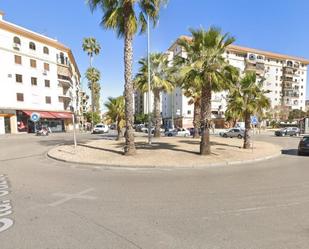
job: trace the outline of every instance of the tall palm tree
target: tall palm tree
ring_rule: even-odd
[[[116,122],[117,132],[117,140],[120,140],[121,135],[121,130],[124,125],[125,119],[125,104],[124,97],[122,96],[120,96],[116,98],[109,97],[107,102],[104,104],[105,106],[108,110],[106,114],[107,119],[108,119],[112,122]]]
[[[91,37],[87,37],[89,38],[84,38],[83,41],[82,47],[84,52],[86,52],[89,57],[89,69],[93,68],[92,67],[93,61],[93,57],[94,55],[98,55],[100,53],[101,47],[100,45],[95,38]],[[94,113],[95,105],[94,86],[92,86],[90,87],[91,91],[91,98],[92,114]],[[92,122],[92,128],[93,126],[93,121]],[[93,120],[93,116],[92,115],[92,120]],[[88,81],[88,83],[92,83],[90,82]]]
[[[228,46],[236,40],[226,34],[222,34],[220,29],[212,27],[207,31],[200,29],[199,30],[191,29],[190,30],[193,39],[187,45],[181,44],[188,57],[192,56],[192,61],[185,67],[187,71],[183,80],[197,84],[197,88],[200,87],[201,91],[201,134],[202,132],[200,147],[200,155],[208,155],[211,153],[209,135],[210,135],[209,130],[211,122],[211,106],[212,92],[218,92],[228,88],[229,81],[225,80],[224,73],[224,69],[226,68],[227,64],[224,59],[223,54]]]
[[[93,56],[96,55],[98,55],[100,53],[101,47],[100,45],[95,38],[91,37],[88,37],[83,39],[83,43],[82,45],[83,51],[87,53],[89,57],[89,65],[91,69],[93,61]]]
[[[151,83],[150,81],[151,90],[154,95],[154,116],[155,124],[154,137],[160,137],[161,120],[160,105],[161,101],[160,100],[160,96],[161,92],[170,92],[173,90],[174,86],[172,79],[173,79],[171,75],[172,71],[172,67],[169,67],[169,63],[168,59],[166,55],[162,53],[151,53],[150,56],[151,69],[150,72]],[[148,92],[148,62],[147,58],[142,58],[139,62],[140,67],[134,81],[135,85],[135,88],[139,89],[142,92]]]
[[[124,72],[125,84],[125,105],[126,127],[126,131],[125,136],[126,140],[125,145],[125,155],[132,155],[136,153],[134,138],[133,123],[134,119],[133,112],[133,87],[132,74],[133,52],[133,48],[132,44],[134,35],[140,30],[141,33],[145,32],[147,28],[147,20],[146,15],[148,15],[150,20],[152,21],[154,25],[157,23],[160,7],[167,1],[161,0],[87,0],[88,3],[92,11],[99,7],[103,11],[103,15],[101,23],[102,26],[107,29],[114,29],[117,33],[118,37],[124,38],[124,64],[125,68]]]
[[[245,122],[245,131],[243,148],[247,149],[250,148],[251,143],[250,138],[251,120],[251,116],[261,112],[263,110],[270,108],[270,101],[266,94],[270,92],[267,90],[263,90],[263,80],[257,81],[255,72],[247,72],[243,78],[239,82],[235,82],[235,83],[228,97],[227,106],[227,110],[238,114]]]
[[[99,108],[100,90],[100,84],[99,82],[101,77],[100,72],[99,70],[93,67],[89,68],[88,68],[86,72],[86,77],[88,81],[88,87],[91,91],[93,93],[92,96],[92,113],[97,112],[99,112]]]

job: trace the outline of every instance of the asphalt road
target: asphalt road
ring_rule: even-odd
[[[309,248],[309,157],[296,156],[296,149],[299,138],[282,137],[277,138],[268,134],[256,136],[256,139],[278,143],[284,147],[283,155],[278,158],[254,164],[200,169],[99,169],[87,166],[83,167],[57,162],[46,158],[47,149],[60,143],[70,143],[72,134],[53,134],[49,137],[37,137],[29,135],[9,136],[0,137],[0,249],[129,249],[133,248],[166,249],[272,249]],[[100,135],[79,135],[79,141],[84,142],[91,139],[99,139]]]

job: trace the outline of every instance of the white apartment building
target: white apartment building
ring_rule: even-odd
[[[258,76],[265,78],[264,85],[264,89],[272,91],[268,95],[271,101],[272,108],[300,109],[305,110],[307,71],[308,60],[302,58],[274,53],[255,49],[238,46],[234,45],[230,45],[224,55],[228,63],[240,69],[243,74],[246,71],[255,71]],[[189,99],[184,96],[181,88],[176,88],[171,94],[163,93],[162,100],[162,115],[165,125],[171,126],[173,119],[176,126],[188,127],[192,127],[193,115],[194,106],[188,104]],[[219,93],[213,93],[212,106],[212,110],[213,118],[222,118],[226,109],[226,103],[225,99],[227,92],[221,92]],[[172,61],[174,56],[179,55],[185,57],[186,55],[180,46],[175,42],[167,51],[170,60]],[[183,36],[188,39],[192,38]]]
[[[29,119],[32,112],[40,113],[40,124],[49,126],[52,131],[64,131],[72,128],[72,111],[74,110],[78,118],[81,115],[80,110],[80,104],[78,92],[80,88],[80,74],[78,68],[71,50],[56,40],[47,37],[3,20],[4,13],[0,13],[0,122],[0,134],[7,133],[30,132],[34,132],[34,123]]]

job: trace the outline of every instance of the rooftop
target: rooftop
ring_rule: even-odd
[[[238,52],[253,53],[266,56],[266,57],[270,58],[288,60],[293,60],[298,61],[306,65],[308,65],[309,64],[309,60],[301,57],[292,56],[278,53],[271,52],[253,48],[250,48],[242,46],[232,44],[228,46],[228,50],[231,51]],[[177,40],[182,39],[192,40],[192,37],[183,35],[184,36],[180,36]],[[175,41],[170,47],[168,50],[173,50],[174,46],[176,45],[177,41]]]

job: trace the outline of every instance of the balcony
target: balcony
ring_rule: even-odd
[[[245,70],[247,71],[251,71],[256,72],[256,74],[260,75],[264,74],[264,71],[265,67],[264,63],[252,63],[248,62],[247,61]]]
[[[71,78],[67,76],[61,75],[58,74],[58,79],[59,85],[65,88],[69,88],[72,87],[72,83]]]

